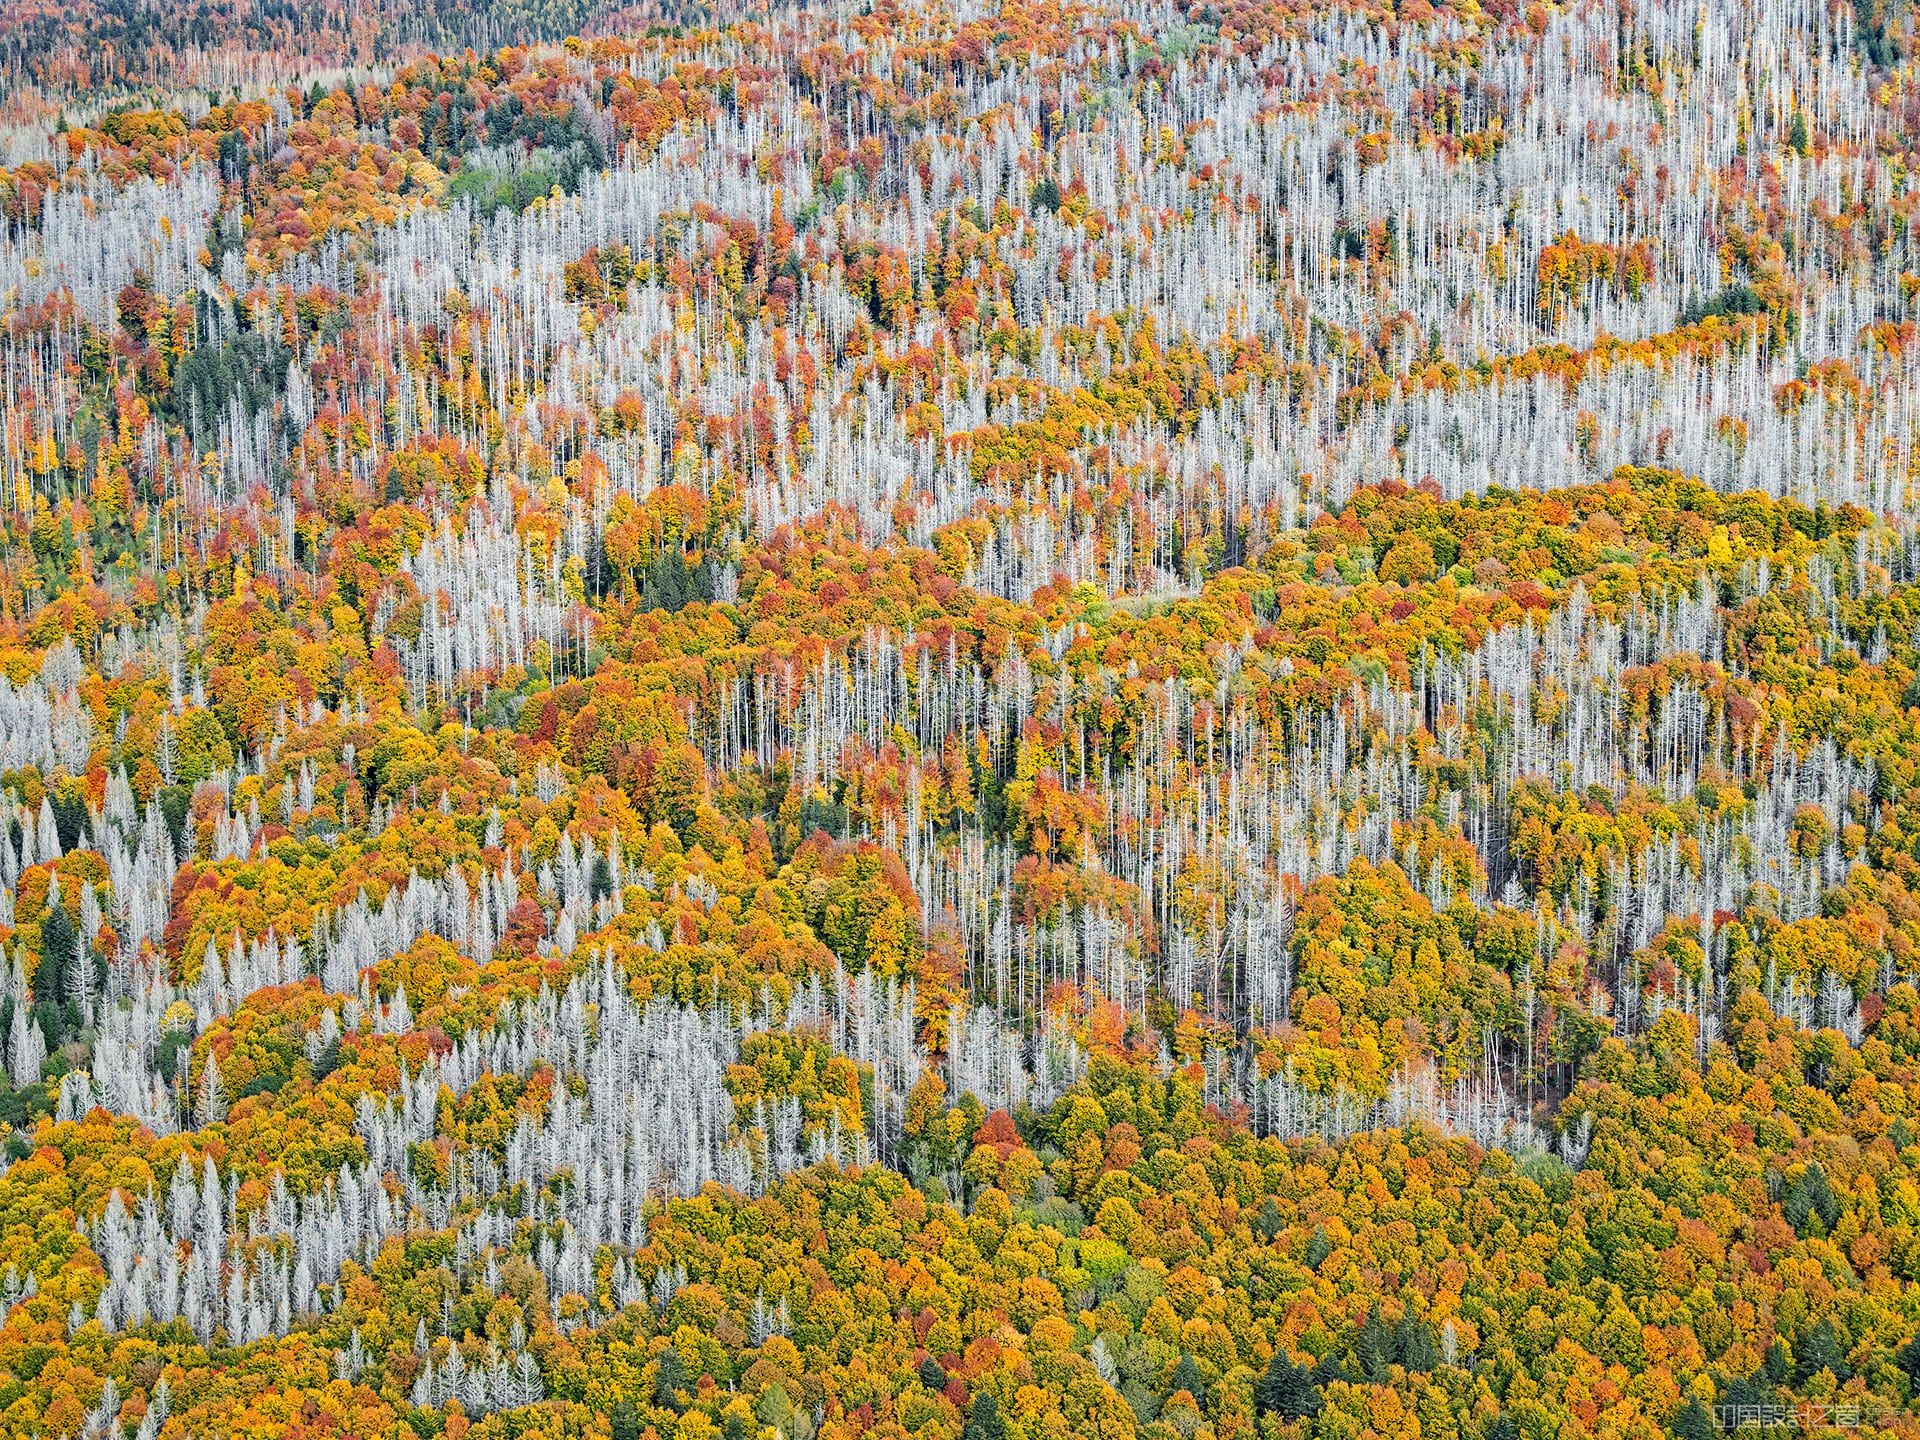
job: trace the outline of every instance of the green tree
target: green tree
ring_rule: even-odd
[[[1777,1386],[1785,1383],[1791,1372],[1791,1362],[1784,1344],[1777,1338],[1770,1343],[1763,1357],[1760,1376],[1766,1385]]]
[[[768,1384],[762,1392],[755,1408],[756,1417],[761,1423],[772,1427],[782,1435],[798,1440],[806,1440],[814,1432],[810,1415],[796,1409],[786,1389],[776,1381]]]
[[[1432,1328],[1423,1320],[1410,1315],[1403,1318],[1397,1328],[1395,1340],[1400,1364],[1410,1372],[1430,1372],[1438,1366],[1439,1358]]]
[[[52,904],[41,926],[42,950],[35,972],[33,987],[36,1000],[47,1002],[78,999],[69,990],[78,973],[76,965],[78,936],[74,925],[59,902],[56,889]]]
[[[1007,1434],[1005,1423],[999,1415],[997,1403],[991,1393],[981,1392],[974,1397],[971,1403],[968,1419],[963,1431],[962,1440],[1006,1440]]]
[[[1840,1207],[1823,1168],[1816,1163],[1809,1166],[1804,1175],[1791,1186],[1782,1207],[1784,1219],[1801,1235],[1826,1234],[1839,1219]],[[1818,1220],[1817,1232],[1814,1223]]]
[[[1846,1362],[1845,1349],[1831,1320],[1823,1316],[1796,1346],[1795,1381],[1803,1384],[1824,1369],[1830,1371],[1837,1381],[1844,1383],[1852,1373]]]
[[[1252,1228],[1264,1243],[1271,1244],[1285,1227],[1284,1220],[1280,1211],[1273,1198],[1269,1195],[1265,1200],[1252,1223]]]
[[[1920,1391],[1920,1333],[1913,1338],[1896,1353],[1896,1363],[1908,1379],[1910,1391]]]
[[[1206,1385],[1196,1363],[1191,1355],[1182,1355],[1172,1372],[1168,1384],[1168,1394],[1185,1390],[1199,1403],[1204,1405],[1206,1398]]]
[[[1307,1244],[1305,1255],[1305,1260],[1308,1267],[1316,1271],[1332,1252],[1333,1247],[1321,1227],[1316,1227]]]
[[[679,1393],[687,1384],[686,1368],[677,1351],[670,1347],[662,1353],[657,1365],[654,1392],[654,1404],[678,1412],[681,1406]]]
[[[1355,1344],[1355,1359],[1362,1376],[1376,1383],[1384,1382],[1396,1355],[1393,1333],[1377,1313],[1369,1315],[1360,1328]]]
[[[1719,1432],[1711,1414],[1697,1397],[1692,1397],[1675,1415],[1671,1428],[1677,1440],[1712,1440]]]
[[[1276,1349],[1268,1368],[1254,1385],[1254,1398],[1256,1413],[1277,1415],[1284,1420],[1310,1419],[1318,1414],[1323,1404],[1321,1393],[1310,1371],[1295,1364],[1283,1349]]]

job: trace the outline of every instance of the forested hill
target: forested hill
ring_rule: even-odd
[[[403,53],[493,51],[503,44],[552,42],[601,29],[688,22],[714,13],[702,0],[648,0],[624,6],[609,0],[58,0],[0,0],[0,124],[55,113],[68,104],[90,112],[125,103],[128,96],[199,90],[216,95],[233,87],[256,89],[305,77],[377,70]]]
[[[0,873],[0,1432],[49,1440],[378,1437],[388,1440],[1322,1440],[1654,1440],[1920,1430],[1920,380],[1920,85],[1907,6],[1806,0],[788,6],[747,14],[511,3],[408,9],[239,0],[203,8],[0,1]],[[351,81],[310,63],[339,34]]]

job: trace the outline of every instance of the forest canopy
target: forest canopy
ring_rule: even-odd
[[[380,1437],[384,1440],[1370,1440],[1617,1440],[1920,1431],[1920,395],[1914,24],[1906,4],[1114,3],[719,5],[0,2],[0,1360],[0,1432],[25,1438]]]

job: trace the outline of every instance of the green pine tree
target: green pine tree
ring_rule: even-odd
[[[1206,1397],[1206,1386],[1200,1371],[1191,1355],[1183,1355],[1172,1372],[1168,1385],[1168,1394],[1183,1390],[1191,1394],[1197,1403],[1204,1404]]]
[[[1413,1316],[1405,1316],[1398,1325],[1395,1338],[1399,1362],[1409,1372],[1421,1373],[1430,1372],[1438,1366],[1439,1356],[1432,1329],[1425,1321]]]
[[[1720,1433],[1713,1416],[1697,1397],[1692,1397],[1676,1414],[1671,1427],[1677,1440],[1713,1440]]]
[[[78,998],[67,993],[74,971],[77,948],[77,931],[55,895],[55,900],[41,926],[41,957],[35,972],[33,987],[36,1000],[46,1002]]]
[[[1361,1327],[1355,1344],[1355,1359],[1362,1376],[1376,1383],[1384,1382],[1395,1355],[1394,1337],[1390,1329],[1377,1314],[1370,1314]]]
[[[1308,1267],[1317,1271],[1320,1266],[1332,1254],[1333,1246],[1326,1236],[1323,1229],[1316,1227],[1306,1246],[1305,1260]]]
[[[1007,1433],[1004,1421],[999,1415],[997,1403],[991,1393],[982,1392],[973,1397],[968,1418],[962,1434],[962,1440],[1006,1440]]]
[[[1844,1383],[1852,1373],[1846,1362],[1845,1351],[1831,1319],[1822,1317],[1796,1346],[1795,1380],[1802,1385],[1824,1369],[1830,1371],[1838,1382]]]
[[[1319,1388],[1310,1371],[1295,1364],[1284,1350],[1276,1349],[1268,1368],[1254,1386],[1255,1413],[1276,1415],[1284,1420],[1309,1419],[1318,1414],[1324,1403]]]
[[[1909,1381],[1910,1392],[1920,1392],[1920,1334],[1911,1339],[1896,1353],[1896,1362]]]
[[[680,1407],[678,1392],[686,1387],[688,1379],[685,1366],[677,1351],[669,1346],[661,1355],[656,1367],[655,1391],[654,1400],[656,1405],[678,1411]]]

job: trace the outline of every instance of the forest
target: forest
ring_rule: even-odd
[[[835,0],[825,3],[0,0],[0,1434],[43,1440],[1671,1440],[1920,1433],[1920,51],[1906,0]]]

